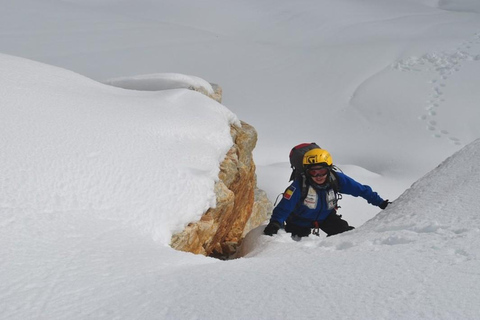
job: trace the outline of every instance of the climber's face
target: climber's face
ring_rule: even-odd
[[[324,184],[326,182],[329,171],[327,168],[319,166],[315,166],[310,168],[309,169],[307,172],[311,178],[314,182],[320,185]]]

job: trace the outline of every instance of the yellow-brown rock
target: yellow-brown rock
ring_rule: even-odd
[[[257,134],[254,128],[243,121],[240,128],[232,126],[231,131],[234,144],[227,154],[220,167],[219,180],[214,187],[217,197],[217,205],[206,212],[199,221],[190,223],[181,233],[175,234],[172,238],[171,246],[176,249],[222,258],[227,258],[233,254],[246,233],[260,224],[267,219],[272,207],[271,203],[264,192],[257,189],[256,183],[255,166],[252,153],[257,141]]]
[[[172,236],[171,246],[176,249],[189,252],[222,258],[227,258],[233,254],[247,232],[264,222],[272,211],[272,205],[263,191],[258,189],[256,185],[255,165],[252,153],[257,141],[257,134],[255,129],[245,122],[241,122],[241,127],[231,126],[231,133],[234,144],[228,152],[220,167],[219,180],[215,185],[216,200],[216,208],[211,208],[203,215],[199,221],[191,222],[183,231]],[[215,84],[211,84],[214,91],[213,95],[200,88],[190,88],[204,94],[219,102],[222,100],[222,88]]]

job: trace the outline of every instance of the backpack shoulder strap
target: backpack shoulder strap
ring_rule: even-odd
[[[339,193],[340,191],[340,187],[338,178],[337,173],[336,171],[332,170],[331,172],[330,179],[330,183],[333,189],[336,193]]]
[[[309,187],[308,180],[305,175],[306,174],[302,173],[301,178],[301,184],[300,182],[301,188],[301,195],[300,202],[298,203],[302,203],[305,199],[307,196]]]
[[[334,191],[336,199],[335,208],[336,212],[341,207],[338,205],[338,201],[342,199],[343,197],[341,193],[340,192],[340,185],[338,177],[338,171],[332,170],[331,173],[330,178],[330,182],[331,186]],[[333,168],[341,171],[339,168],[335,167]]]
[[[301,176],[299,183],[300,186],[301,196],[295,207],[292,212],[294,213],[302,204],[306,198],[308,193],[309,187],[309,185],[306,177],[304,173],[302,173]]]

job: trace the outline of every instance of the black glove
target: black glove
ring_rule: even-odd
[[[265,235],[273,236],[273,234],[277,234],[277,233],[281,226],[279,222],[275,221],[270,221],[268,225],[265,227],[264,232]]]
[[[378,206],[382,209],[385,209],[391,202],[390,203],[388,199],[384,201]]]

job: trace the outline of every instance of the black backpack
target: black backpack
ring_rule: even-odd
[[[301,201],[298,203],[302,203],[305,199],[307,195],[309,186],[303,164],[303,158],[305,153],[313,149],[322,148],[313,142],[311,143],[304,143],[294,146],[290,152],[289,157],[292,170],[292,173],[289,181],[298,180],[300,181],[301,189]],[[334,165],[330,175],[329,176],[329,182],[334,191],[336,195],[337,199],[341,199],[341,195],[339,192],[340,186],[336,174],[336,170],[340,170]]]

